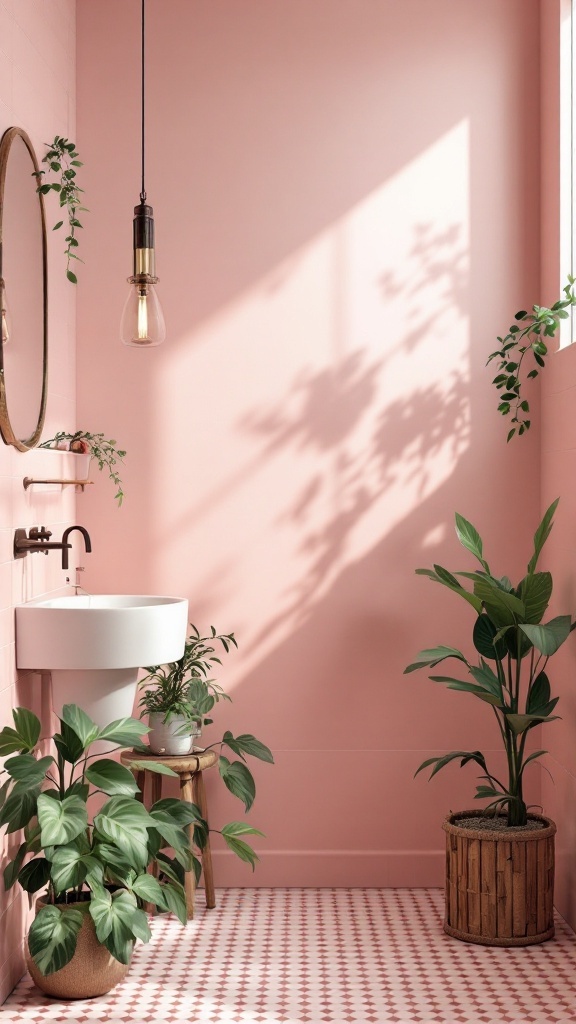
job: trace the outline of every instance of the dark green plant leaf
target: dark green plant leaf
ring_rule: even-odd
[[[47,756],[38,760],[31,754],[27,753],[18,755],[7,760],[4,766],[10,777],[21,784],[23,789],[25,787],[38,787],[44,780],[46,773],[54,762],[54,760],[51,756]]]
[[[155,905],[165,909],[162,887],[156,878],[152,875],[148,873],[141,873],[133,882],[131,888],[140,898]]]
[[[24,784],[17,783],[3,806],[0,816],[0,826],[6,824],[8,833],[12,833],[26,826],[36,814],[39,787],[31,789]]]
[[[243,861],[249,863],[254,871],[256,863],[259,859],[254,850],[245,842],[232,835],[225,834],[223,830],[222,834],[227,845],[230,850]]]
[[[132,772],[127,768],[113,760],[105,758],[94,762],[85,770],[85,777],[94,786],[110,796],[118,795],[131,796],[138,792],[138,787]]]
[[[177,883],[171,881],[162,885],[164,903],[167,910],[175,914],[184,926],[187,921],[187,913],[185,895],[183,886]]]
[[[150,771],[157,774],[174,777],[177,777],[177,773],[166,765],[146,759],[142,761],[131,761],[131,765],[132,769]]]
[[[67,763],[75,764],[82,756],[84,752],[84,747],[81,740],[74,731],[66,723],[61,722],[61,732],[54,735],[54,742],[59,753]]]
[[[223,756],[219,757],[219,768],[220,774],[225,784],[231,793],[243,802],[246,810],[248,812],[253,803],[255,796],[255,784],[251,773],[247,766],[239,761],[231,762]]]
[[[159,811],[169,816],[164,819],[179,827],[183,828],[194,822],[202,820],[201,812],[198,806],[190,802],[174,798],[163,798],[155,803],[152,807],[150,813],[152,814]]]
[[[466,692],[468,692],[478,697],[482,700],[495,706],[499,706],[502,702],[502,698],[488,691],[482,686],[455,679],[451,677],[437,676],[428,677],[433,681],[446,684],[449,689]]]
[[[13,710],[13,718],[16,732],[21,737],[23,747],[30,752],[34,749],[40,737],[41,729],[41,723],[37,716],[26,708],[20,707]]]
[[[556,652],[568,637],[571,629],[571,616],[557,616],[545,625],[537,625],[521,624],[520,628],[536,649],[546,656],[550,656]]]
[[[82,743],[83,751],[85,751],[95,739],[98,733],[98,727],[80,707],[74,704],[66,704],[62,710],[61,721],[66,723],[73,731]]]
[[[100,893],[94,894],[89,905],[92,918],[94,922],[98,939],[104,944],[115,959],[122,963],[126,964],[130,962],[133,946],[134,934],[132,928],[132,924],[137,906],[135,897],[125,890],[116,891],[112,896],[105,890]]]
[[[151,938],[151,930],[148,921],[148,916],[142,909],[135,909],[131,924],[131,930],[133,935],[145,943],[149,942]]]
[[[518,618],[523,619],[525,611],[523,603],[513,595],[502,590],[498,581],[483,577],[479,577],[474,584],[474,593],[481,601],[489,617],[498,629],[508,625],[515,625]]]
[[[483,687],[495,696],[502,700],[502,687],[498,677],[484,659],[481,659],[480,666],[470,666],[470,672],[477,684]]]
[[[560,499],[558,497],[549,507],[545,513],[543,518],[534,535],[534,553],[528,565],[528,573],[534,573],[542,549],[551,531],[553,524],[553,519],[558,503]]]
[[[527,575],[521,582],[518,589],[518,596],[522,601],[525,607],[525,622],[531,624],[539,624],[549,604],[553,586],[552,575],[548,572],[540,572]]]
[[[548,716],[529,714],[520,714],[506,713],[506,719],[515,735],[520,735],[536,725],[546,722],[557,720],[559,716]]]
[[[71,961],[76,948],[77,936],[83,921],[82,911],[71,909],[60,910],[55,906],[44,906],[37,914],[30,928],[28,939],[30,953],[41,974],[47,976],[59,970]]]
[[[8,863],[4,869],[3,875],[4,881],[4,887],[6,891],[10,890],[15,883],[23,863],[24,858],[28,851],[26,842],[23,842],[15,855]]]
[[[550,684],[546,673],[542,671],[538,675],[532,684],[528,696],[526,706],[526,712],[529,714],[538,714],[542,708],[546,706],[550,700],[551,694]]]
[[[466,659],[462,653],[457,649],[444,646],[437,647],[420,651],[416,658],[416,660],[404,669],[404,674],[407,674],[423,667],[433,667],[448,658],[455,658],[461,661],[465,664],[468,664]]]
[[[50,863],[45,857],[39,857],[31,860],[22,868],[18,876],[18,883],[24,890],[32,894],[44,889],[50,878]]]
[[[435,774],[452,761],[460,758],[462,767],[471,761],[478,763],[486,772],[487,769],[484,757],[480,751],[454,751],[450,753],[442,756],[430,758],[424,761],[415,772],[415,778],[423,769],[435,765],[429,777],[430,780]]]
[[[84,850],[81,845],[71,843],[65,846],[57,847],[52,858],[51,875],[56,892],[62,892],[71,888],[80,886],[85,880],[89,869],[102,885],[103,879],[103,868],[96,858]]]
[[[240,734],[235,738],[231,732],[226,731],[222,741],[232,749],[234,753],[242,757],[246,754],[257,758],[268,763],[274,763],[274,759],[270,749],[258,740],[251,734]]]
[[[95,826],[104,839],[116,846],[134,867],[146,867],[148,860],[148,836],[147,827],[155,826],[156,822],[148,813],[142,803],[132,798],[116,796],[108,800],[94,819]]]

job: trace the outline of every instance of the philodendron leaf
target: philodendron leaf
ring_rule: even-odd
[[[526,706],[526,710],[528,714],[536,714],[549,703],[551,695],[550,683],[545,672],[540,672],[532,684],[528,696]]]
[[[97,735],[97,739],[107,741],[122,746],[128,747],[139,743],[141,737],[150,731],[149,727],[144,724],[141,720],[132,718],[124,718],[115,721],[100,730]]]
[[[24,890],[32,894],[44,889],[50,878],[50,862],[43,857],[39,857],[31,860],[22,868],[18,876],[18,883]]]
[[[112,759],[104,758],[94,762],[85,770],[85,778],[98,789],[110,796],[120,795],[125,796],[132,796],[139,791],[134,776],[130,770]]]
[[[571,630],[571,616],[558,616],[545,625],[520,624],[520,628],[536,649],[546,656],[550,656],[555,653],[568,637]]]
[[[8,833],[12,833],[27,826],[36,813],[39,788],[28,788],[24,783],[17,783],[13,788],[0,813],[0,826],[6,824]]]
[[[3,874],[5,891],[7,891],[13,886],[17,879],[25,856],[28,851],[26,841],[20,845],[16,854],[10,862],[5,866]]]
[[[486,572],[490,572],[489,566],[483,557],[483,542],[478,532],[471,523],[467,521],[464,517],[457,513],[455,514],[456,532],[460,543],[476,557]]]
[[[87,828],[87,810],[86,805],[80,797],[75,795],[65,797],[61,802],[51,798],[48,794],[42,793],[38,796],[37,808],[38,820],[41,827],[41,841],[43,847],[68,844]]]
[[[28,939],[30,953],[41,974],[47,976],[59,970],[71,961],[76,948],[77,937],[83,922],[83,915],[81,911],[73,909],[60,910],[55,906],[44,906],[37,914],[30,928]]]
[[[148,859],[148,835],[147,828],[156,824],[142,804],[133,798],[115,796],[105,803],[100,812],[95,816],[94,823],[96,828],[103,838],[117,847],[135,867],[146,867]]]
[[[437,646],[439,647],[421,650],[416,658],[416,660],[404,669],[404,674],[407,674],[423,667],[433,667],[442,661],[449,658],[455,658],[461,661],[465,664],[468,664],[464,655],[457,649],[445,646]]]
[[[142,899],[162,908],[165,907],[162,887],[156,878],[152,875],[148,873],[142,873],[133,881],[131,887],[134,893]]]
[[[256,863],[259,859],[255,851],[245,842],[232,835],[228,835],[222,829],[222,834],[229,849],[243,861],[249,863],[254,871]]]
[[[90,869],[93,877],[97,876],[102,884],[103,876],[103,867],[94,856],[84,852],[79,844],[72,843],[65,846],[57,847],[52,858],[51,876],[56,892],[61,892],[67,889],[81,885],[85,880]]]
[[[255,784],[251,773],[247,766],[240,761],[230,762],[225,756],[220,756],[219,761],[219,768],[220,774],[225,784],[231,793],[240,799],[244,804],[246,811],[248,811],[252,805],[255,797]]]
[[[187,921],[187,912],[185,895],[183,886],[175,882],[171,881],[162,885],[164,903],[167,909],[175,914],[184,926]]]
[[[274,759],[270,749],[258,740],[251,734],[240,734],[235,738],[231,732],[226,731],[223,737],[223,742],[236,754],[244,759],[244,754],[250,755],[268,763],[274,763]]]
[[[551,531],[553,523],[553,517],[560,499],[558,497],[548,508],[534,536],[534,553],[528,565],[528,573],[534,572],[542,549]]]
[[[11,778],[25,786],[32,787],[40,786],[44,779],[46,774],[54,760],[52,756],[47,756],[38,760],[30,753],[25,753],[9,759],[5,762],[5,768]]]
[[[81,758],[84,752],[84,746],[80,738],[73,729],[64,722],[61,722],[61,732],[54,735],[54,742],[59,754],[69,763],[74,764]]]
[[[129,963],[132,952],[134,937],[132,924],[137,906],[135,895],[124,890],[117,891],[112,896],[105,890],[99,893],[94,894],[90,902],[90,913],[94,922],[98,939],[103,943],[115,959],[124,964]]]
[[[157,774],[174,777],[177,777],[177,773],[166,765],[146,759],[141,761],[138,760],[130,762],[132,769],[150,771]]]
[[[66,723],[77,735],[83,746],[83,750],[86,750],[95,739],[98,732],[98,727],[80,707],[74,704],[66,704],[62,710],[61,721]]]
[[[40,736],[41,724],[36,715],[24,708],[17,708],[12,711],[15,728],[5,727],[0,733],[0,758],[16,752],[31,752],[35,747]]]

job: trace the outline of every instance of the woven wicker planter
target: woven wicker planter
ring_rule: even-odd
[[[84,920],[78,935],[76,951],[69,963],[59,970],[47,976],[42,975],[31,957],[26,942],[26,957],[28,970],[36,986],[47,995],[61,999],[76,999],[91,998],[105,994],[126,978],[130,965],[123,965],[114,958],[97,938],[93,921],[87,910],[87,903],[67,905],[84,911]],[[39,899],[36,904],[37,910],[45,904]]]
[[[553,937],[554,841],[556,826],[551,819],[531,813],[529,819],[544,822],[545,828],[513,832],[492,831],[458,827],[453,820],[478,816],[478,810],[450,814],[442,824],[446,834],[446,904],[444,930],[453,937],[478,944],[501,946],[516,946],[540,943]]]

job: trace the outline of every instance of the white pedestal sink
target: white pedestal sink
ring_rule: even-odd
[[[76,703],[100,726],[132,714],[139,668],[178,660],[183,655],[188,623],[188,600],[183,598],[131,595],[78,595],[35,601],[16,607],[16,664],[19,669],[51,672],[52,679],[53,708],[58,715],[65,703]]]

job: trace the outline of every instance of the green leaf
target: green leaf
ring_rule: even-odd
[[[150,771],[157,774],[168,776],[177,777],[177,773],[166,765],[146,759],[141,761],[130,761],[132,769]]]
[[[202,817],[201,812],[198,806],[190,802],[174,798],[163,798],[155,803],[152,807],[150,813],[161,811],[170,816],[164,820],[169,820],[176,826],[183,828],[196,821],[202,821]]]
[[[12,779],[22,784],[22,787],[38,787],[44,780],[46,773],[54,762],[53,757],[47,756],[37,761],[33,754],[26,753],[11,758],[5,762],[5,768]]]
[[[181,850],[185,850],[189,848],[189,842],[188,835],[184,828],[174,822],[174,818],[170,812],[166,810],[160,809],[155,805],[150,811],[150,815],[153,820],[154,826],[164,840],[164,845],[169,845],[176,851]]]
[[[60,221],[56,223],[52,229],[53,231],[57,230],[62,227],[63,223],[63,221]]]
[[[77,277],[72,271],[68,269],[66,272],[67,279],[72,283],[75,284],[77,283]]]
[[[74,704],[66,704],[62,710],[61,721],[66,723],[79,738],[85,751],[95,739],[98,734],[98,727],[81,708]]]
[[[428,779],[430,779],[439,771],[453,760],[460,759],[462,768],[467,762],[474,761],[477,763],[487,772],[487,769],[484,757],[480,751],[454,751],[445,755],[428,759],[421,764],[415,773],[415,777],[422,769],[435,765]]]
[[[115,796],[105,803],[100,812],[94,819],[95,826],[104,839],[113,844],[123,853],[134,867],[146,867],[148,860],[148,836],[147,827],[156,825],[155,821],[148,813],[142,803],[132,798]]]
[[[183,886],[172,881],[162,885],[164,903],[167,910],[175,914],[184,926],[187,922],[187,912],[185,896]]]
[[[99,731],[97,735],[97,739],[102,740],[106,740],[124,747],[128,747],[138,743],[143,735],[147,734],[151,730],[141,720],[132,718],[122,718],[113,722]]]
[[[482,686],[451,678],[442,676],[431,676],[430,680],[447,684],[449,689],[471,693],[486,702],[496,706],[502,705],[502,698],[489,692]]]
[[[505,658],[506,653],[506,646],[503,641],[497,639],[497,631],[494,624],[487,614],[483,613],[478,617],[474,626],[473,635],[473,642],[476,649],[481,656],[493,660]]]
[[[264,837],[264,833],[252,826],[251,826],[244,822],[231,822],[222,827],[221,834],[224,836],[255,835],[262,837]]]
[[[499,586],[497,581],[484,577],[479,577],[474,584],[474,592],[481,601],[489,617],[498,629],[508,625],[515,625],[518,617],[523,619],[525,612],[523,603],[513,595],[502,590]]]
[[[106,758],[94,762],[86,769],[85,776],[91,784],[110,796],[118,795],[131,796],[138,792],[138,787],[132,772],[127,768],[115,761]]]
[[[103,881],[103,867],[95,858],[85,851],[82,844],[71,843],[57,848],[52,859],[51,875],[56,891],[61,892],[71,888],[80,886],[85,880],[89,870],[98,877],[101,885]]]
[[[528,565],[528,573],[534,572],[542,549],[551,531],[553,524],[553,519],[558,503],[560,499],[558,497],[549,507],[545,513],[543,518],[534,535],[534,553]]]
[[[552,576],[548,571],[528,574],[521,582],[518,589],[518,596],[522,601],[525,607],[525,622],[531,624],[539,624],[548,606],[552,592],[553,585]]]
[[[94,922],[98,939],[104,944],[112,955],[120,962],[125,964],[129,963],[132,952],[134,935],[132,928],[132,924],[137,907],[135,897],[125,890],[116,891],[111,897],[109,892],[103,890],[102,893],[94,894],[90,902],[90,913]]]
[[[69,727],[66,723],[61,722],[61,732],[54,735],[54,742],[59,753],[68,763],[74,764],[81,758],[84,751],[83,743],[74,730]]]
[[[60,910],[55,906],[44,906],[37,914],[30,928],[28,939],[30,953],[41,974],[47,976],[63,968],[72,958],[76,949],[77,937],[83,922],[83,915],[81,911],[73,909]]]
[[[114,845],[104,842],[103,843],[98,837],[93,846],[92,852],[94,856],[101,864],[103,868],[108,872],[112,872],[116,878],[126,882],[133,868],[129,858]],[[138,867],[145,866],[141,861]]]
[[[39,788],[31,789],[24,784],[17,782],[3,807],[0,816],[0,826],[6,824],[8,833],[12,833],[27,825],[36,813]]]
[[[528,714],[537,714],[541,709],[547,705],[550,700],[551,694],[550,684],[546,673],[542,671],[535,679],[530,688],[526,705],[526,710]]]
[[[407,674],[423,667],[433,667],[448,658],[455,658],[467,664],[466,657],[457,649],[445,646],[437,646],[439,647],[421,650],[416,658],[416,660],[404,669],[404,674]]]
[[[144,943],[146,943],[150,941],[152,933],[148,921],[148,916],[144,911],[138,908],[134,912],[131,924],[131,930],[134,936],[139,939]]]
[[[133,882],[131,888],[140,898],[162,908],[165,907],[162,887],[156,878],[152,875],[148,873],[141,873]]]
[[[223,742],[231,748],[234,753],[242,757],[245,753],[268,763],[274,763],[274,758],[269,748],[259,741],[251,734],[241,734],[235,738],[231,732],[226,731],[223,738]]]
[[[25,891],[33,894],[46,886],[50,878],[50,870],[51,866],[49,861],[43,857],[31,859],[21,870],[18,877],[18,883]]]
[[[156,857],[160,871],[163,874],[169,879],[179,884],[184,884],[184,871],[181,865],[177,862],[161,852],[159,852]]]
[[[28,852],[27,843],[23,842],[20,846],[15,856],[8,863],[4,869],[3,875],[4,881],[4,887],[6,891],[10,890],[17,880],[24,858]]]
[[[460,514],[456,513],[455,517],[456,525],[456,532],[460,543],[476,557],[484,568],[486,572],[490,572],[488,565],[483,557],[483,545],[482,540],[477,530]]]
[[[256,863],[259,859],[256,853],[248,844],[232,835],[227,834],[222,831],[222,834],[227,845],[230,850],[243,861],[249,863],[254,871]]]
[[[38,798],[37,807],[38,819],[42,830],[41,841],[44,848],[51,845],[61,845],[68,844],[87,828],[87,809],[85,803],[79,796],[73,795],[64,798],[61,802],[51,798],[45,793],[41,793]]]
[[[448,582],[448,578],[449,574],[445,571],[442,577],[432,570],[422,569],[415,570],[417,575],[425,575],[434,581],[440,583],[456,593],[473,606],[479,615],[482,611],[482,605],[478,598],[476,598],[474,594],[470,593],[458,584],[454,585]]]
[[[238,798],[244,803],[245,809],[248,812],[253,803],[255,796],[255,784],[251,773],[247,766],[239,761],[231,762],[223,756],[219,757],[219,768],[220,774],[225,784],[231,793]]]
[[[571,616],[557,616],[545,625],[520,624],[520,628],[536,649],[546,656],[550,656],[556,652],[569,636],[571,625]]]
[[[519,735],[538,724],[558,719],[560,716],[548,716],[529,714],[520,714],[506,713],[506,719],[515,735]]]
[[[15,728],[5,727],[0,733],[0,758],[17,751],[30,752],[34,749],[39,739],[41,730],[41,724],[37,716],[25,708],[16,708],[12,712]]]

